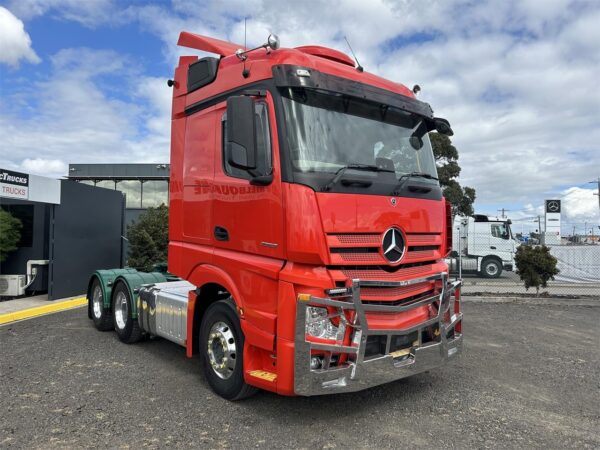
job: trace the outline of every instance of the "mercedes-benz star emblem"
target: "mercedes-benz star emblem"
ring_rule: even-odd
[[[389,228],[384,234],[382,244],[382,248],[384,257],[391,263],[395,263],[399,262],[402,258],[404,254],[405,250],[405,244],[404,239],[401,232],[396,228]]]
[[[559,206],[558,202],[554,201],[550,201],[552,202],[548,202],[548,210],[551,212],[556,212],[559,210]]]

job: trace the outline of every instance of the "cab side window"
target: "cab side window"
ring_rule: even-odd
[[[268,115],[268,107],[266,103],[262,102],[255,102],[255,123],[257,147],[257,165],[256,172],[262,175],[266,175],[272,172],[272,157],[270,131]],[[222,120],[222,151],[224,172],[233,177],[251,180],[252,176],[246,171],[233,167],[226,161],[224,149],[225,149],[227,132],[227,118],[225,113]]]
[[[508,234],[504,225],[500,225],[492,224],[491,227],[491,232],[492,236],[497,238],[508,239]]]

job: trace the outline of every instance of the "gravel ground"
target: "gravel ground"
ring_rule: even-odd
[[[493,447],[572,448],[600,448],[600,352],[599,341],[600,301],[597,306],[576,306],[565,304],[465,303],[465,346],[462,358],[439,370],[354,394],[309,398],[287,398],[263,392],[245,401],[230,404],[213,394],[201,375],[198,359],[186,360],[183,348],[159,339],[128,346],[119,343],[115,334],[95,331],[83,308],[0,327],[0,447],[176,447],[289,448],[409,448],[422,447],[481,448]]]

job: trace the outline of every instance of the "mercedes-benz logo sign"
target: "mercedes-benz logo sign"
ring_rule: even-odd
[[[557,201],[549,201],[547,207],[549,212],[555,212],[559,211],[560,207]]]
[[[404,239],[401,232],[396,228],[390,228],[383,234],[382,246],[383,254],[386,259],[391,263],[395,263],[399,262],[402,258],[404,254],[405,250],[405,244]]]

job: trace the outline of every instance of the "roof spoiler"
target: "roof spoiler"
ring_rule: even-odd
[[[239,49],[243,48],[245,47],[231,42],[183,31],[180,34],[178,41],[179,46],[185,47],[217,54],[221,56],[228,56],[234,54]]]

